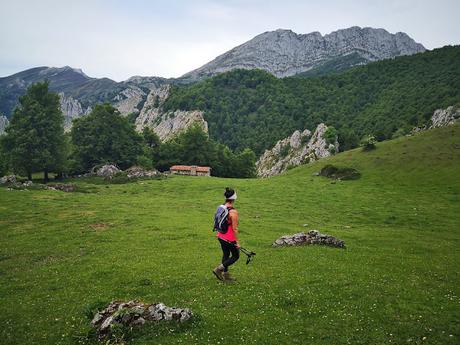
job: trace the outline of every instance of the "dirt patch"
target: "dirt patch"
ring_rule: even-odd
[[[89,227],[95,231],[103,231],[107,230],[110,226],[110,224],[104,223],[93,223],[95,224],[90,224]]]
[[[344,167],[338,167],[331,165],[325,165],[321,170],[319,174],[320,176],[324,176],[330,178],[340,180],[355,180],[360,178],[361,177],[361,173],[355,169],[354,168]]]

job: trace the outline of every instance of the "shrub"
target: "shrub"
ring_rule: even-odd
[[[361,145],[363,149],[363,151],[370,151],[376,148],[376,142],[377,142],[374,136],[372,135],[366,135],[361,141]]]
[[[331,127],[328,127],[324,134],[324,138],[325,138],[327,144],[335,144],[335,142],[337,139],[337,131],[333,126],[329,126]]]
[[[289,154],[290,148],[291,148],[289,143],[287,144],[280,149],[280,155],[283,159],[285,157]]]
[[[362,176],[361,175],[356,169],[347,167],[338,167],[328,164],[322,168],[319,174],[320,176],[324,176],[330,178],[341,180],[354,180],[358,179]]]

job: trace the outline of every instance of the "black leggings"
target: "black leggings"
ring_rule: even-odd
[[[235,263],[239,258],[240,254],[239,255],[239,250],[236,246],[236,242],[228,242],[223,240],[219,238],[219,240],[223,252],[222,263],[225,268],[224,271],[227,272],[228,270],[228,266],[229,266]],[[230,258],[230,254],[231,252],[231,256]]]

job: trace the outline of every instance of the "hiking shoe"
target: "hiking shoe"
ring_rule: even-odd
[[[231,276],[229,272],[223,272],[223,278],[225,282],[234,282],[236,279]]]
[[[223,281],[224,279],[223,273],[225,268],[224,267],[222,264],[218,266],[212,271],[219,280]]]

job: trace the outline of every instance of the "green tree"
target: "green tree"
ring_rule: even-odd
[[[337,131],[334,126],[329,126],[325,132],[324,135],[325,139],[327,144],[334,144],[337,139]]]
[[[148,127],[144,127],[142,133],[143,141],[145,146],[144,149],[144,153],[143,157],[149,162],[148,167],[153,167],[157,163],[160,158],[160,153],[161,141],[159,137],[152,129]],[[147,167],[147,164],[140,164],[146,167]]]
[[[61,173],[64,167],[66,158],[64,131],[64,117],[60,109],[59,96],[55,93],[49,93],[49,81],[34,83],[28,88],[26,94],[19,98],[19,105],[14,111],[4,139],[4,147],[7,153],[12,170],[16,173],[25,173],[30,180],[33,172],[43,171],[45,183],[49,179],[48,174],[50,171]]]
[[[214,153],[214,145],[209,138],[206,132],[197,124],[195,124],[186,130],[183,134],[178,137],[178,142],[181,150],[180,157],[185,164],[202,165],[209,165],[214,159],[213,155]]]
[[[0,135],[0,177],[6,175],[8,171],[8,158],[6,153],[4,149],[4,144],[3,142],[5,137]]]
[[[235,162],[233,166],[233,171],[232,175],[235,177],[240,177],[245,178],[254,177],[256,173],[255,165],[256,159],[256,155],[251,149],[247,148],[240,153],[236,155]]]
[[[74,149],[73,157],[79,171],[87,171],[95,165],[103,163],[112,163],[117,164],[120,168],[125,169],[137,163],[139,156],[143,153],[142,146],[142,138],[135,130],[133,125],[129,123],[127,118],[121,116],[119,112],[109,104],[100,104],[95,106],[90,114],[75,120],[71,132],[72,142]]]

